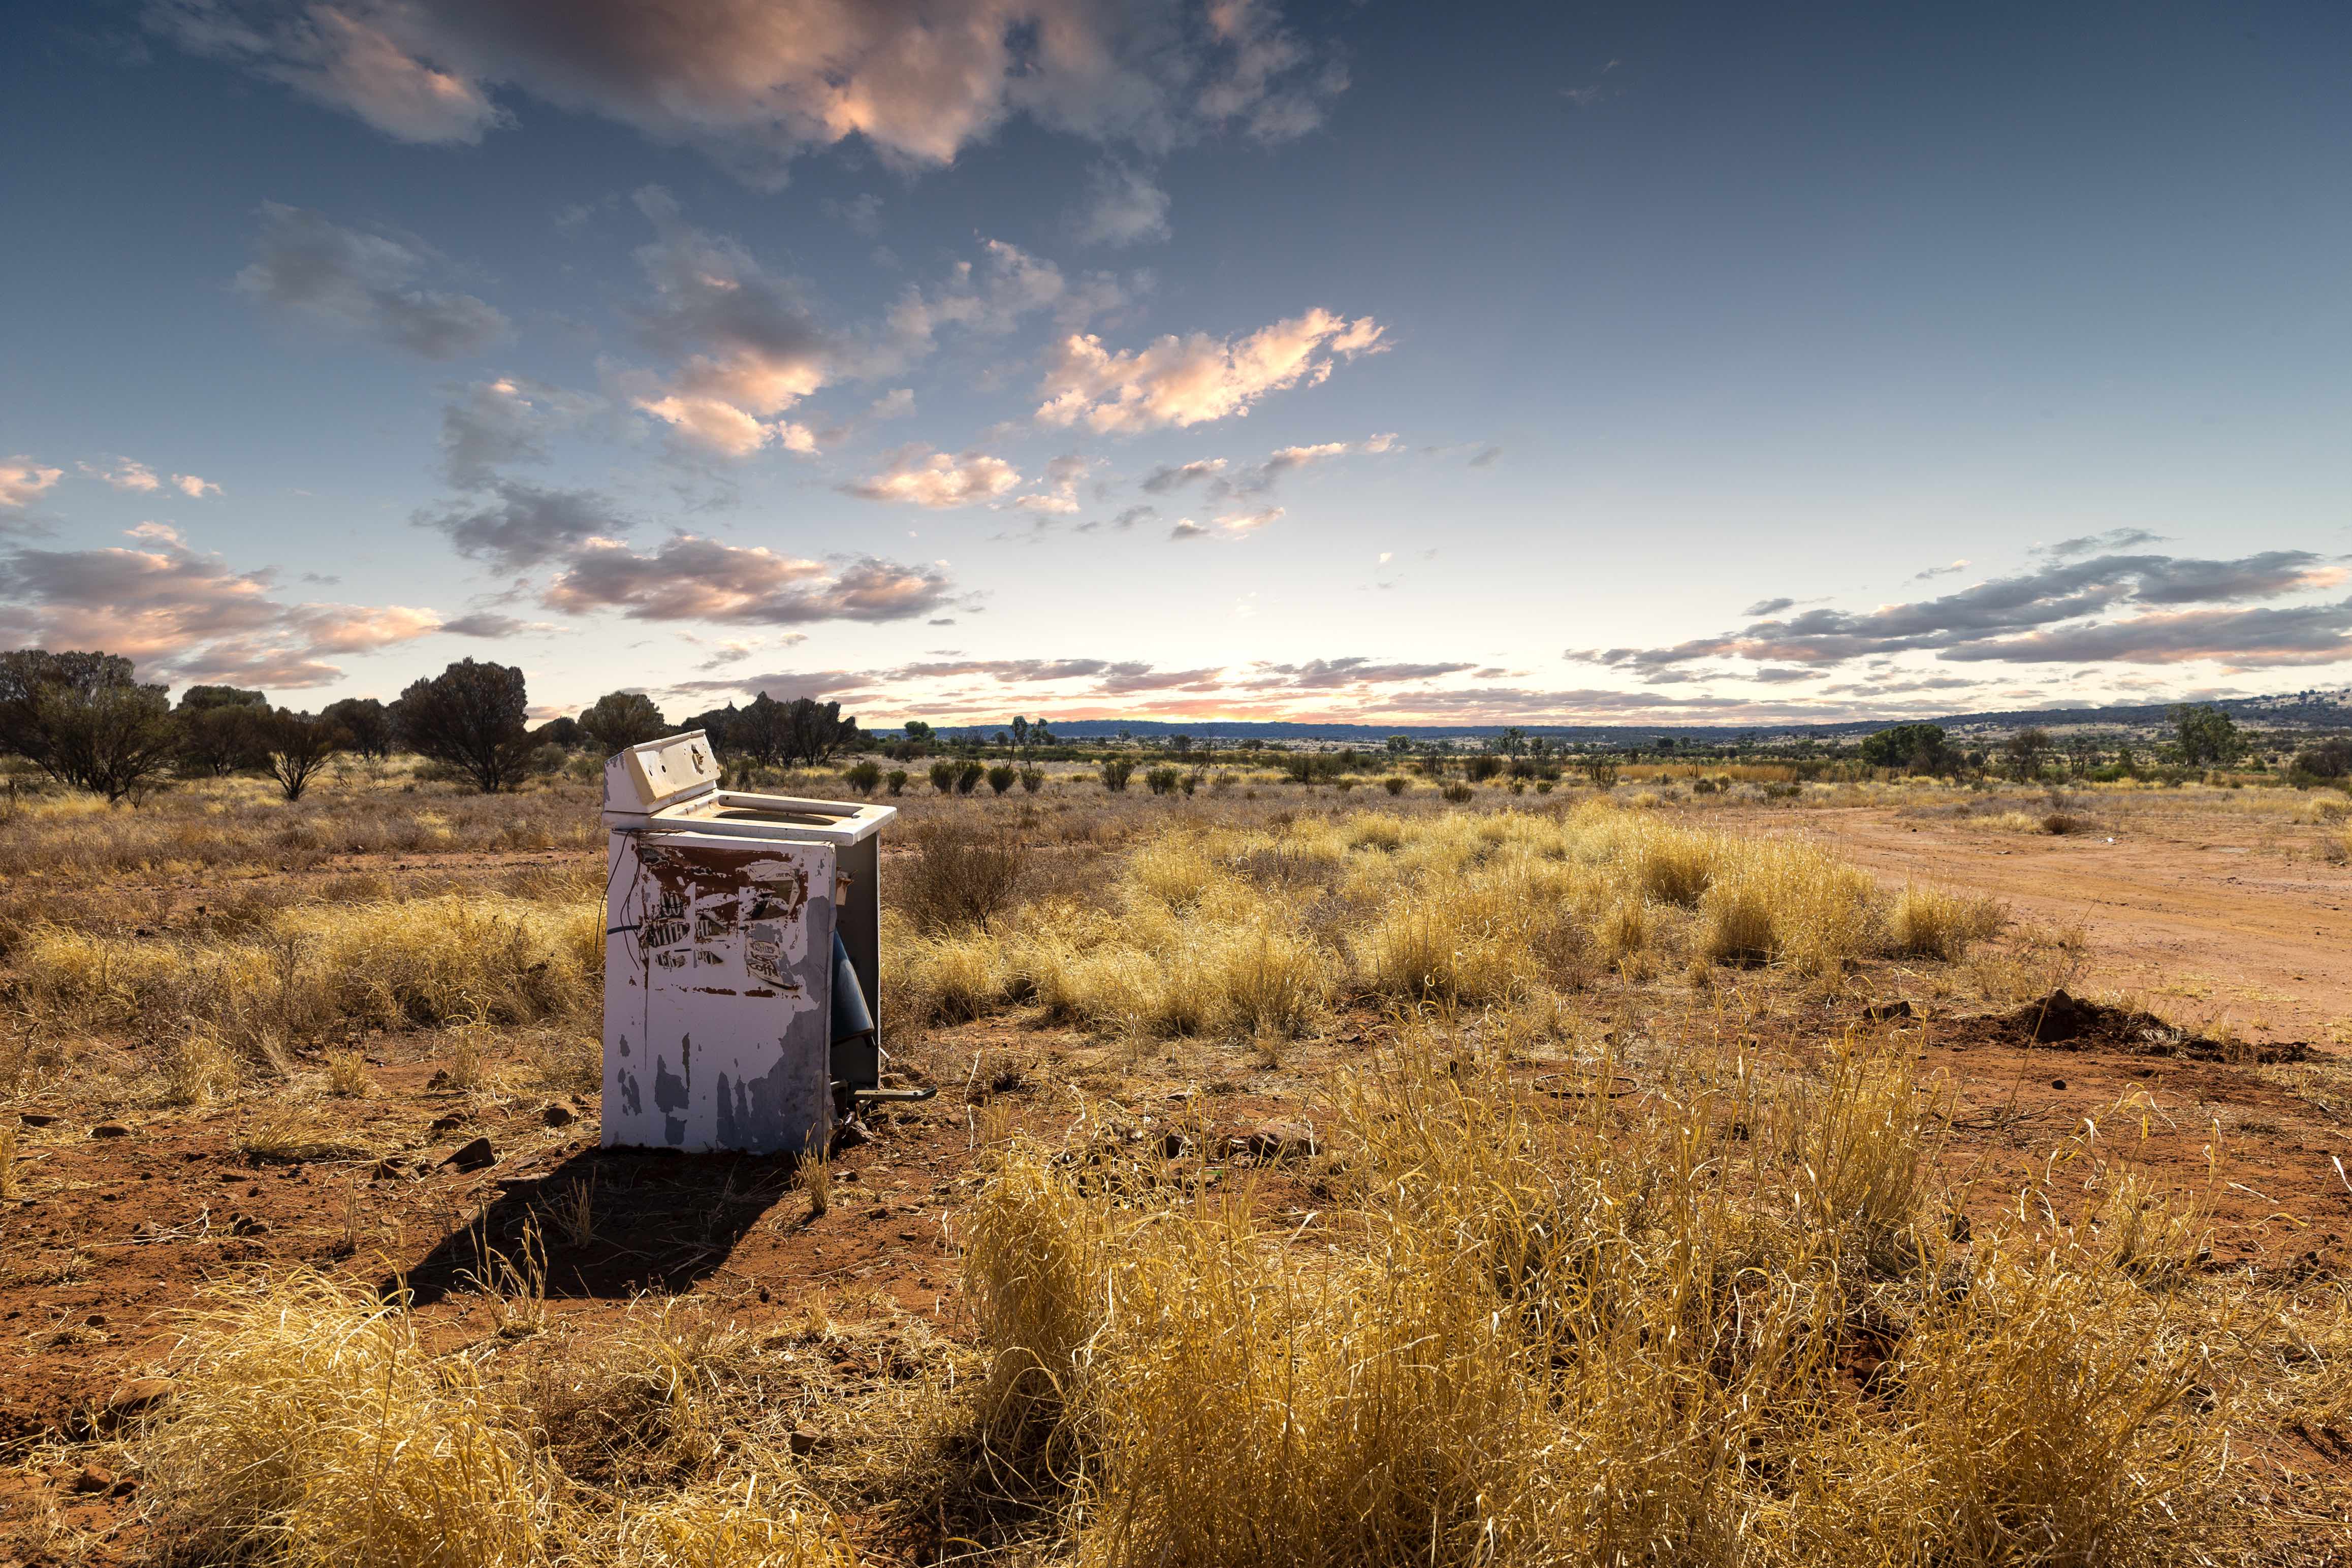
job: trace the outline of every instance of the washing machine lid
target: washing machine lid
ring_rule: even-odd
[[[613,812],[650,813],[718,790],[721,769],[704,731],[698,730],[635,745],[616,754],[606,762],[604,780],[605,810]]]

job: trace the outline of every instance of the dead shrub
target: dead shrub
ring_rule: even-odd
[[[1013,834],[1001,830],[984,830],[957,822],[934,822],[919,830],[913,863],[906,874],[903,902],[919,928],[933,934],[968,925],[980,925],[1013,904],[1026,862],[1026,849]]]

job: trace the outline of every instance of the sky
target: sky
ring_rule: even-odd
[[[1110,0],[92,0],[1,17],[0,643],[127,653],[148,680],[258,686],[292,707],[399,690],[465,656],[520,665],[540,715],[641,689],[676,716],[766,693],[835,700],[873,724],[1120,717],[1427,724],[1750,724],[2286,692],[2352,683],[2352,11],[2328,5],[1696,6]]]

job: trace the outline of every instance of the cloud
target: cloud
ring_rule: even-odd
[[[544,596],[549,606],[575,615],[614,608],[633,619],[653,621],[699,620],[735,623],[795,624],[832,620],[886,622],[929,614],[945,603],[951,587],[938,570],[862,558],[839,568],[680,532],[651,552],[640,553],[616,539],[594,538],[574,551]]]
[[[119,457],[111,467],[102,468],[85,463],[78,465],[83,473],[99,479],[115,488],[134,493],[153,493],[161,488],[163,481],[147,465],[124,457]]]
[[[505,120],[481,84],[426,64],[383,29],[356,13],[368,7],[318,5],[301,8],[225,5],[214,0],[162,0],[150,14],[192,52],[234,60],[330,108],[343,110],[398,141],[429,144],[473,143]]]
[[[262,204],[256,260],[238,274],[235,284],[241,292],[338,334],[373,339],[430,359],[446,360],[478,352],[509,337],[511,327],[503,313],[474,296],[423,288],[415,281],[429,269],[431,257],[407,243],[337,225],[318,214],[271,202]]]
[[[2344,570],[2308,551],[2273,550],[2222,560],[2150,555],[2106,555],[2050,563],[1931,600],[1887,605],[1859,612],[1818,608],[1787,619],[1760,619],[1740,631],[1666,647],[1572,651],[1566,656],[1631,670],[1645,670],[1720,656],[1816,667],[1921,650],[1946,660],[2022,663],[2173,663],[2207,658],[2234,668],[2328,663],[2352,654],[2341,638],[2352,626],[2352,612],[2338,604],[2255,610],[2182,609],[2178,607],[2231,605],[2330,587],[2344,580]],[[1774,616],[1790,605],[1767,601]]]
[[[1216,0],[1202,11],[1114,0],[931,0],[921,6],[822,0],[677,0],[662,5],[551,5],[544,0],[347,0],[299,6],[281,0],[158,0],[154,24],[190,50],[235,62],[411,142],[473,142],[506,120],[493,95],[509,88],[559,108],[613,119],[661,143],[698,147],[753,184],[776,187],[801,152],[858,137],[895,164],[940,166],[1016,115],[1062,132],[1155,152],[1227,127],[1267,141],[1309,131],[1347,81],[1335,64],[1286,29],[1272,6],[1251,0]]]
[[[1181,518],[1171,528],[1169,537],[1171,540],[1181,541],[1207,537],[1211,534],[1212,530],[1190,518]]]
[[[220,486],[194,475],[175,474],[172,477],[173,486],[189,498],[201,498],[207,494],[217,496],[222,493]]]
[[[1324,382],[1339,360],[1383,350],[1384,328],[1368,317],[1349,322],[1319,308],[1238,339],[1223,340],[1201,333],[1183,339],[1167,335],[1136,353],[1113,353],[1094,335],[1071,334],[1049,352],[1037,417],[1045,423],[1066,426],[1081,423],[1100,433],[1128,433],[1191,425],[1244,413],[1269,392]]]
[[[1798,601],[1788,597],[1777,597],[1760,601],[1746,609],[1742,613],[1752,618],[1774,615],[1793,607]]]
[[[1222,490],[1213,489],[1212,494],[1260,495],[1272,490],[1282,476],[1311,465],[1350,455],[1380,455],[1400,450],[1396,435],[1383,433],[1356,443],[1334,442],[1279,448],[1264,460],[1236,475]]]
[[[652,287],[652,303],[637,316],[637,329],[648,346],[678,362],[674,373],[650,385],[643,375],[622,376],[634,405],[706,449],[740,456],[772,442],[793,450],[813,450],[814,440],[802,426],[765,422],[828,384],[838,347],[819,323],[795,281],[771,275],[740,243],[684,223],[677,202],[662,188],[648,185],[635,193],[635,203],[655,228],[656,237],[635,253]]]
[[[1073,453],[1050,459],[1045,465],[1047,490],[1017,497],[1013,504],[1020,509],[1055,516],[1072,516],[1082,508],[1076,493],[1079,485],[1100,461]]]
[[[0,461],[0,508],[23,509],[56,484],[62,475],[62,469],[41,465],[29,456],[19,455]]]
[[[1468,466],[1482,468],[1493,465],[1504,454],[1505,448],[1496,444],[1490,444],[1484,447],[1468,460]]]
[[[429,634],[443,625],[435,612],[413,607],[284,601],[276,596],[271,571],[236,572],[216,555],[198,554],[170,528],[148,522],[129,531],[134,545],[66,551],[20,549],[0,559],[0,631],[50,646],[100,648],[131,657],[150,679],[239,683],[287,689],[329,684],[343,674],[329,656],[370,652]]]
[[[885,421],[912,415],[916,411],[916,401],[914,392],[909,388],[898,388],[890,391],[869,405],[867,412],[868,417],[877,421]]]
[[[1083,244],[1118,247],[1170,238],[1170,196],[1145,172],[1115,161],[1105,161],[1089,170],[1087,206],[1073,224],[1077,240]]]
[[[1108,274],[1093,274],[1075,289],[1057,266],[1002,240],[985,239],[978,262],[957,261],[941,281],[928,287],[909,285],[886,313],[886,340],[867,351],[863,368],[869,373],[888,373],[932,351],[940,329],[952,327],[983,337],[1004,337],[1027,317],[1050,309],[1066,328],[1125,304],[1125,294]]]
[[[617,537],[628,529],[608,498],[593,491],[546,489],[501,480],[488,486],[489,495],[415,515],[415,523],[446,533],[460,554],[488,562],[505,571],[518,571],[562,558],[595,540]]]
[[[961,507],[994,498],[1021,484],[1021,475],[1003,460],[973,451],[954,456],[940,452],[926,453],[919,443],[894,453],[887,469],[842,487],[847,494],[873,500],[904,503],[936,508]]]
[[[2118,528],[2097,534],[2074,537],[2058,542],[2038,552],[2054,559],[2063,559],[2100,551],[2128,549],[2143,545],[2166,542],[2168,537],[2137,528]]]
[[[1222,457],[1196,461],[1180,465],[1164,465],[1156,469],[1140,483],[1140,489],[1152,494],[1169,494],[1195,482],[1220,475],[1227,466],[1227,461]]]
[[[1946,565],[1926,569],[1916,574],[1911,580],[1926,580],[1945,576],[1957,574],[1966,570],[1970,563],[1967,559],[1958,559]]]
[[[1246,534],[1276,522],[1285,515],[1285,507],[1270,507],[1250,512],[1223,514],[1216,518],[1217,526],[1230,534]]]
[[[605,406],[601,399],[567,392],[515,376],[460,388],[443,410],[441,441],[445,475],[461,490],[490,486],[502,466],[547,461],[546,437],[592,416]]]
[[[439,631],[448,634],[487,639],[503,639],[525,632],[551,629],[542,622],[529,622],[511,616],[491,612],[477,612],[441,623]]]
[[[1476,666],[1469,663],[1377,664],[1360,655],[1333,659],[1320,659],[1298,664],[1261,664],[1253,667],[1253,673],[1240,684],[1252,690],[1280,689],[1297,691],[1328,691],[1358,686],[1422,682],[1472,670]]]

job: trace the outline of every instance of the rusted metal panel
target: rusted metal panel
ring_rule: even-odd
[[[821,1145],[831,1133],[830,1017],[836,852],[833,844],[755,840],[655,829],[614,833],[609,861],[603,1138],[604,1145],[789,1153]]]

